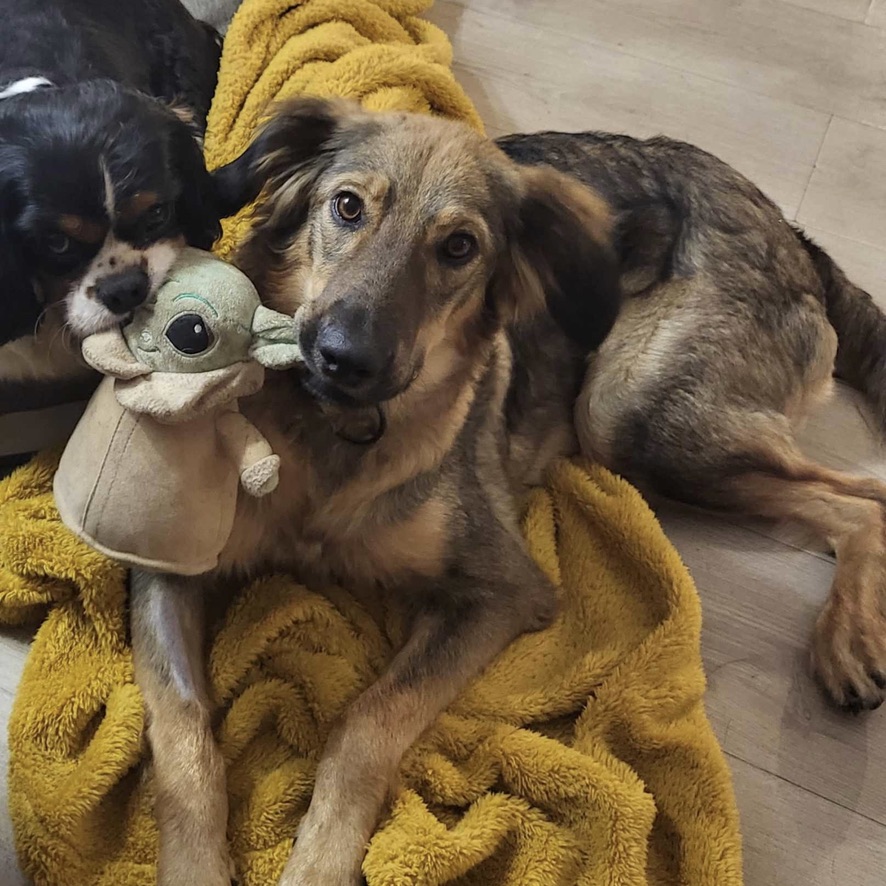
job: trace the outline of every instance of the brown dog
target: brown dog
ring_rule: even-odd
[[[551,456],[576,449],[571,408],[581,386],[584,351],[602,342],[618,310],[618,286],[605,205],[590,192],[557,171],[521,168],[468,128],[421,116],[378,116],[318,101],[299,101],[282,110],[243,157],[217,175],[234,207],[266,191],[251,234],[237,258],[270,306],[299,316],[306,370],[276,374],[244,410],[281,457],[280,488],[256,507],[243,497],[220,573],[244,575],[267,568],[291,570],[303,578],[398,594],[411,620],[411,635],[381,680],[357,699],[330,738],[317,772],[315,793],[281,884],[299,886],[359,883],[362,857],[404,751],[473,676],[519,633],[546,626],[555,612],[555,591],[524,549],[511,488],[538,481]],[[159,882],[165,886],[217,886],[228,881],[224,774],[210,731],[199,614],[200,582],[140,573],[132,578],[133,636],[138,681],[145,695],[154,760],[161,844]],[[556,313],[582,330],[582,345],[571,343],[545,309],[546,295]],[[511,372],[513,351],[536,355]]]
[[[612,334],[593,358],[576,414],[583,450],[645,487],[694,505],[799,522],[832,545],[838,560],[832,593],[818,620],[812,648],[813,669],[832,701],[853,712],[879,707],[886,694],[886,483],[835,472],[813,462],[799,450],[793,433],[813,404],[831,394],[834,370],[869,397],[881,426],[886,428],[886,319],[868,294],[852,284],[826,254],[788,224],[776,206],[735,170],[695,147],[665,139],[638,140],[601,134],[549,134],[505,138],[500,144],[513,158],[529,163],[544,161],[578,176],[606,199],[617,222],[615,234],[626,304]]]
[[[576,423],[586,451],[660,491],[697,503],[804,520],[833,541],[839,558],[836,584],[815,642],[815,665],[833,699],[856,710],[882,702],[886,656],[886,627],[880,601],[886,570],[883,485],[839,475],[805,461],[793,443],[791,424],[829,385],[833,361],[886,408],[882,361],[886,322],[864,293],[849,285],[827,257],[796,233],[767,199],[733,170],[701,151],[669,141],[552,134],[505,139],[502,151],[461,126],[425,117],[378,115],[308,99],[282,109],[243,157],[219,172],[217,180],[233,209],[263,193],[252,233],[237,257],[271,307],[298,314],[306,369],[276,375],[245,410],[283,459],[280,489],[264,504],[243,500],[221,573],[241,575],[272,568],[396,595],[413,620],[409,638],[382,679],[357,699],[331,736],[317,771],[315,792],[281,882],[285,886],[351,886],[359,882],[362,857],[403,752],[470,678],[519,633],[547,625],[554,610],[554,591],[526,554],[518,532],[513,491],[539,480],[553,456],[577,451]],[[161,886],[227,884],[225,784],[204,687],[200,605],[202,582],[141,574],[133,577],[133,636],[138,680],[145,694],[156,774]],[[618,300],[619,280],[628,297],[608,339]],[[543,164],[556,166],[591,185],[596,193]]]

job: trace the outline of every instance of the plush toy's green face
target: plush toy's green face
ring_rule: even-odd
[[[222,368],[249,358],[254,339],[253,320],[260,303],[257,292],[249,280],[239,270],[205,253],[187,250],[170,272],[168,280],[158,291],[154,302],[137,311],[132,320],[123,330],[128,345],[136,359],[156,371],[171,372],[204,372]]]

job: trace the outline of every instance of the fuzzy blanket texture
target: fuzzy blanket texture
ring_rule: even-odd
[[[564,609],[552,629],[517,640],[405,755],[398,794],[368,847],[364,870],[369,886],[456,884],[483,886],[666,886],[741,886],[739,825],[728,771],[704,713],[699,600],[686,570],[637,491],[599,467],[564,460],[529,500],[523,525],[529,549],[558,586]],[[59,521],[50,489],[58,455],[46,453],[0,483],[0,621],[8,624],[42,622],[29,656],[10,724],[10,806],[22,869],[40,886],[143,886],[154,884],[157,843],[141,696],[135,685],[128,643],[125,574],[120,567],[83,545]],[[401,636],[397,613],[365,611],[344,589],[309,590],[285,576],[269,576],[242,589],[214,624],[209,667],[211,686],[220,711],[217,735],[228,766],[231,843],[241,886],[273,886],[310,797],[315,763],[334,719],[383,670]],[[299,92],[353,96],[371,107],[431,111],[480,123],[449,69],[450,47],[439,30],[415,17],[431,4],[422,0],[247,0],[231,25],[206,145],[212,165],[236,157],[274,98]],[[221,252],[229,252],[249,223],[246,213],[228,225]]]
[[[227,34],[219,75],[219,86],[209,114],[205,151],[210,169],[232,162],[248,145],[275,102],[301,94],[358,100],[365,108],[378,111],[390,110],[432,113],[464,121],[478,129],[483,128],[478,114],[451,71],[452,49],[449,40],[439,28],[417,16],[432,5],[432,0],[308,0],[300,3],[289,0],[246,0],[237,13]],[[214,251],[227,258],[249,229],[250,213],[248,208],[225,223],[223,235]]]

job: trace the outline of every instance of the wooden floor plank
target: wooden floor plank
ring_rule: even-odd
[[[804,224],[803,228],[818,244],[825,248],[834,259],[844,270],[853,282],[865,289],[871,294],[882,308],[886,309],[886,247],[876,247],[833,231],[825,230],[810,224]],[[882,163],[872,165],[870,171],[873,178],[883,177]]]
[[[831,710],[809,676],[808,643],[815,619],[826,596],[834,573],[831,558],[813,555],[713,516],[679,511],[669,506],[661,510],[662,524],[693,574],[703,602],[703,650],[709,683],[707,709],[725,750],[751,764],[809,790],[821,797],[886,826],[886,794],[879,774],[886,772],[886,722],[878,715],[855,718]]]
[[[484,0],[465,4],[501,17],[499,36],[507,40],[509,21],[517,20],[536,29],[567,35],[581,35],[588,45],[618,49],[628,55],[652,61],[806,107],[880,126],[886,126],[886,34],[882,30],[776,0],[550,0],[540,4],[521,0]]]
[[[816,11],[825,15],[833,16],[856,22],[865,22],[871,6],[871,0],[783,0],[784,3]]]
[[[810,792],[731,757],[730,763],[736,776],[736,787],[741,807],[754,813],[744,817],[745,845],[744,867],[747,886],[883,886],[886,867],[886,841],[883,828],[859,815],[822,800]]]
[[[852,121],[835,117],[831,122],[796,219],[801,223],[882,249],[886,247],[886,131]]]
[[[589,29],[557,30],[486,10],[487,2],[465,6],[448,0],[436,4],[429,17],[452,35],[456,58],[455,71],[476,103],[492,136],[517,131],[596,129],[623,132],[640,137],[664,134],[694,143],[714,153],[749,176],[792,217],[804,193],[828,123],[828,115],[659,64],[625,54],[615,46],[601,46],[591,38]],[[562,2],[531,5],[534,19],[537,7],[564,7]]]
[[[0,830],[0,883],[4,886],[23,886],[27,882],[21,874],[16,863],[11,824],[7,811],[7,797],[6,774],[8,767],[8,747],[6,739],[9,718],[16,689],[19,682],[28,648],[26,637],[20,632],[0,632],[0,728],[3,739],[0,743]]]
[[[886,0],[873,0],[866,18],[866,22],[869,26],[886,29]]]

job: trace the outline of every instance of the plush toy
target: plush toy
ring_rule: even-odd
[[[250,280],[234,267],[199,250],[185,250],[152,303],[137,310],[128,325],[92,335],[83,342],[83,354],[88,363],[105,375],[64,451],[54,482],[55,499],[63,522],[90,545],[125,564],[186,575],[212,570],[231,531],[239,487],[256,498],[271,493],[277,484],[279,460],[258,430],[238,410],[237,399],[257,392],[264,382],[264,368],[284,369],[299,360],[294,319],[263,307]]]

